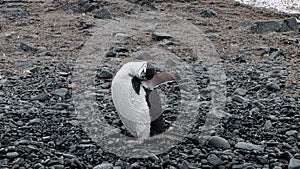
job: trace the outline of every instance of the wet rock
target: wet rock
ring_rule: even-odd
[[[275,82],[269,82],[268,84],[267,82],[266,88],[271,91],[280,91],[280,86]]]
[[[54,90],[53,94],[54,94],[61,97],[65,97],[68,92],[68,89],[66,88],[62,88]]]
[[[251,143],[243,142],[238,142],[235,146],[235,148],[240,149],[252,151],[262,152],[264,149],[264,147],[260,145],[256,145]]]
[[[218,148],[229,149],[230,147],[230,145],[227,140],[221,137],[217,136],[212,136],[208,141],[209,144],[216,148]]]
[[[171,39],[172,37],[172,36],[166,33],[159,32],[155,32],[152,34],[152,38],[157,41],[160,41],[164,39]]]
[[[222,161],[221,159],[214,154],[210,154],[207,158],[208,162],[215,166],[219,165]]]
[[[98,12],[97,11],[94,15],[94,18],[101,19],[112,19],[112,18],[111,14],[109,10],[105,8],[100,9]]]
[[[298,32],[299,30],[297,20],[294,18],[288,18],[286,19],[278,20],[264,21],[260,21],[256,22],[254,26],[251,27],[251,32],[254,33],[261,33],[271,31],[282,32],[293,31]]]
[[[300,160],[299,159],[291,158],[288,165],[288,169],[299,169],[300,167]]]
[[[27,43],[25,43],[21,42],[20,44],[20,48],[25,51],[28,51],[35,52],[39,50],[31,44]]]
[[[93,168],[94,169],[113,169],[113,165],[109,163],[104,163],[99,165],[98,165]]]

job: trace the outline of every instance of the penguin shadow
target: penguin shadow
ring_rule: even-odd
[[[110,70],[112,74],[116,74],[117,70],[107,67],[102,67],[97,70],[97,75],[95,79],[95,87],[97,88],[96,97],[96,101],[98,105],[99,112],[99,116],[102,116],[110,126],[116,129],[119,134],[122,134],[128,137],[135,138],[130,133],[125,127],[121,120],[117,111],[114,105],[111,94],[111,84],[113,77],[99,76],[103,74],[103,70]],[[154,89],[159,91],[163,110],[162,114],[151,122],[151,129],[150,135],[151,137],[162,133],[169,129],[174,121],[176,121],[179,113],[177,110],[180,105],[180,101],[181,97],[180,90],[179,86],[176,81],[172,81],[162,84]],[[152,126],[162,125],[157,123],[161,123],[161,117],[163,120],[163,126],[157,128]],[[157,69],[156,72],[162,72]]]

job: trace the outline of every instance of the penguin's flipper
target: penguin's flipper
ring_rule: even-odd
[[[146,99],[149,106],[149,113],[151,118],[150,131],[150,135],[153,135],[161,133],[163,129],[164,124],[163,113],[160,97],[159,92],[156,90],[148,90],[146,89],[147,96]]]

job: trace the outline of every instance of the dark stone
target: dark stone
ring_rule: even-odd
[[[277,48],[270,48],[269,55],[269,59],[272,60],[284,60],[285,58],[285,56],[281,50]]]
[[[111,51],[109,51],[104,55],[107,57],[115,57],[116,55],[116,53],[115,52],[110,50]]]
[[[35,52],[39,50],[33,46],[34,45],[28,44],[21,42],[20,44],[20,48],[25,51],[28,51]]]
[[[243,54],[239,55],[236,59],[236,61],[238,61],[240,63],[246,63],[247,61],[247,56]]]
[[[258,156],[256,157],[259,163],[262,164],[267,164],[268,163],[268,159],[262,156]]]
[[[107,9],[103,8],[101,9],[97,12],[94,14],[94,18],[101,19],[112,19],[112,17],[110,11]]]
[[[273,82],[269,82],[266,86],[268,90],[273,91],[280,91],[280,87],[277,83]]]
[[[102,68],[102,69],[97,75],[98,78],[105,79],[110,79],[114,76],[113,75],[110,71],[105,68]]]
[[[254,33],[261,33],[270,31],[283,32],[292,31],[299,32],[298,24],[296,19],[294,18],[286,18],[288,19],[278,20],[264,21],[260,21],[256,22],[254,26],[251,27],[251,32]]]
[[[217,14],[214,10],[210,9],[202,9],[200,13],[203,17],[208,17],[209,18],[217,15]]]
[[[208,141],[209,144],[216,148],[220,148],[229,149],[230,147],[230,145],[227,140],[221,137],[217,136],[212,136]]]
[[[222,161],[221,159],[214,154],[210,154],[207,159],[209,163],[210,163],[215,166],[219,165]]]

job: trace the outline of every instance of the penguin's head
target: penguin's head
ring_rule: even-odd
[[[141,81],[146,80],[152,79],[155,74],[155,70],[150,64],[145,61],[140,61],[142,62],[130,62],[125,64],[124,67],[128,70],[128,74],[130,77],[134,77],[140,79]]]

